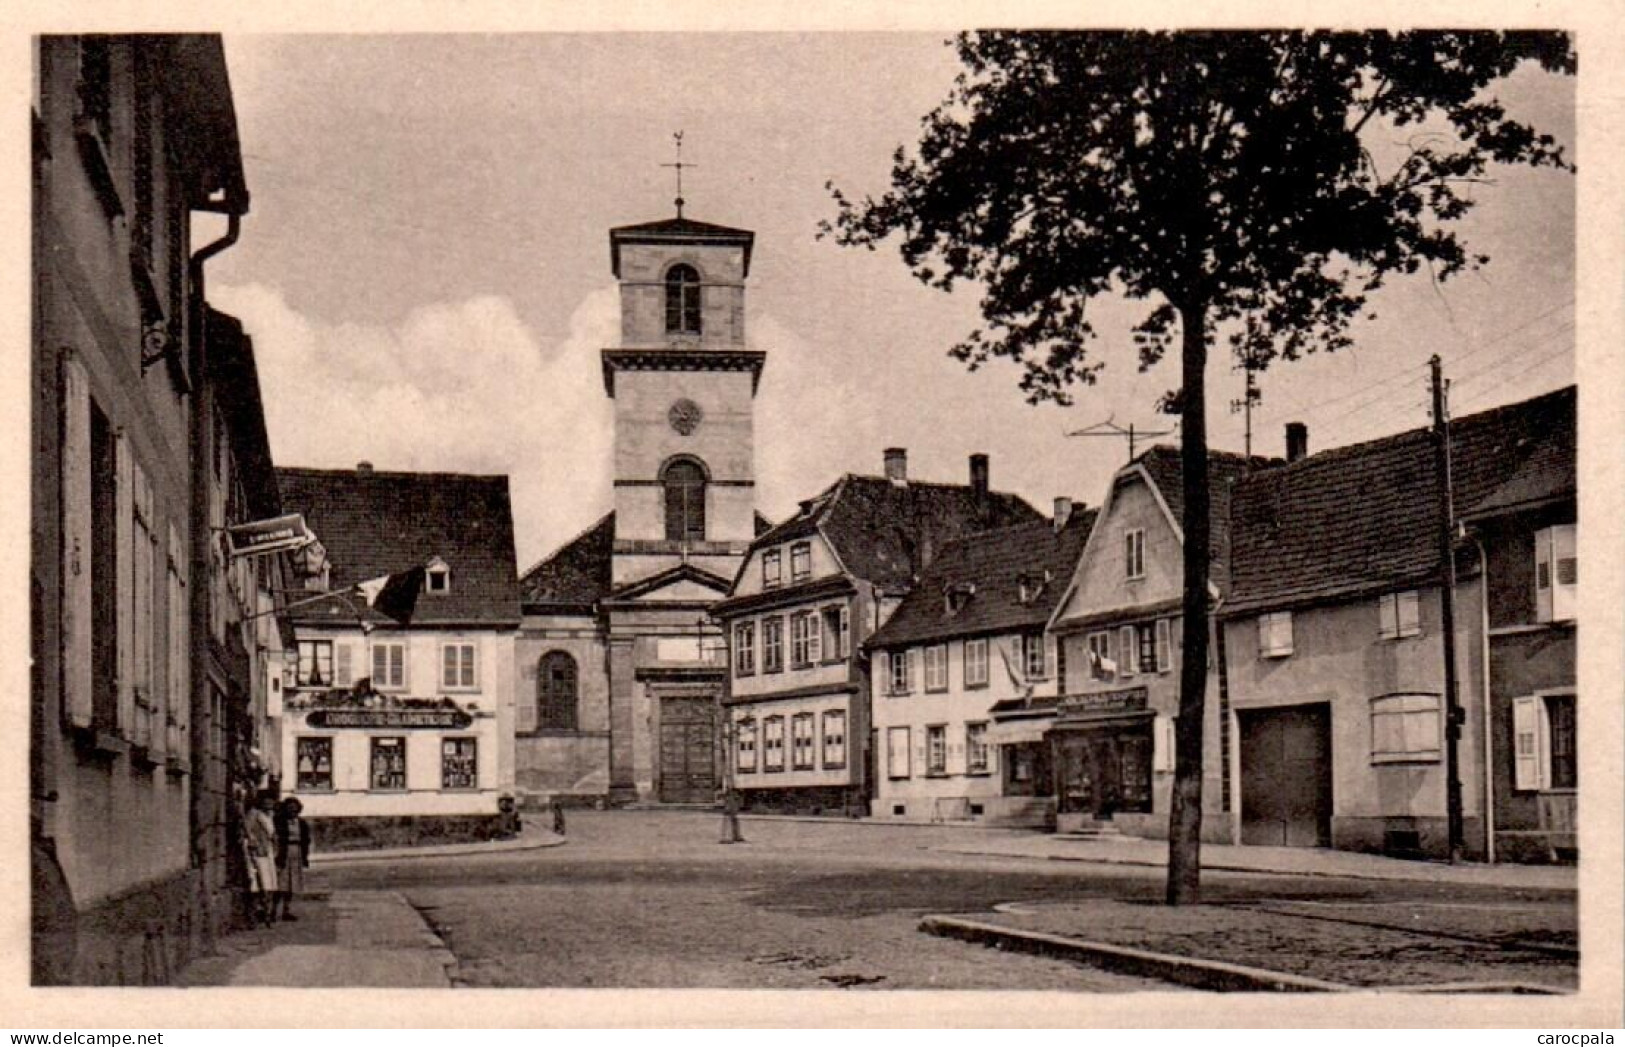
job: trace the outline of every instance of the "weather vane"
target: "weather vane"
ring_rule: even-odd
[[[663,164],[660,166],[674,168],[676,172],[677,195],[675,201],[678,218],[682,218],[683,209],[685,202],[682,192],[682,172],[685,167],[694,167],[698,164],[685,164],[681,158],[681,151],[684,133],[681,129],[673,134],[676,151],[676,162]]]

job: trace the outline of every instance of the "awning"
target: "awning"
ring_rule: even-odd
[[[1041,742],[1047,731],[1053,724],[1053,716],[1017,720],[995,721],[989,725],[986,734],[987,741],[994,744],[1020,744]]]

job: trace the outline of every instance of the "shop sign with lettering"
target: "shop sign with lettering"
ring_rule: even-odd
[[[1060,700],[1059,709],[1061,713],[1074,716],[1105,715],[1146,710],[1148,702],[1148,689],[1143,686],[1115,690],[1067,695]]]
[[[306,717],[307,726],[315,728],[340,728],[463,729],[470,726],[473,717],[461,709],[442,708],[438,709],[320,709],[311,711]]]

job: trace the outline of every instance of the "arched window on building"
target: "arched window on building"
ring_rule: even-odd
[[[578,726],[578,678],[576,660],[564,651],[551,651],[542,657],[538,666],[537,687],[538,726],[542,729],[576,730]]]
[[[697,334],[701,333],[701,286],[699,272],[689,264],[679,264],[670,268],[666,273],[665,304],[666,331],[670,333]]]
[[[702,465],[694,459],[680,458],[667,463],[661,474],[665,498],[666,539],[675,541],[703,540],[705,536],[705,514],[706,476]]]

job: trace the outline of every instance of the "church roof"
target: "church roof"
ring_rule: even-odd
[[[614,592],[612,569],[616,514],[612,511],[529,570],[519,580],[521,604],[528,613],[592,613],[598,603]],[[755,516],[755,530],[759,535],[770,529],[771,523],[758,512]]]
[[[692,244],[735,245],[743,248],[743,275],[748,276],[754,237],[754,232],[681,217],[667,219],[617,227],[610,229],[612,270],[615,277],[620,277],[620,248],[622,244],[647,244],[680,245]]]

